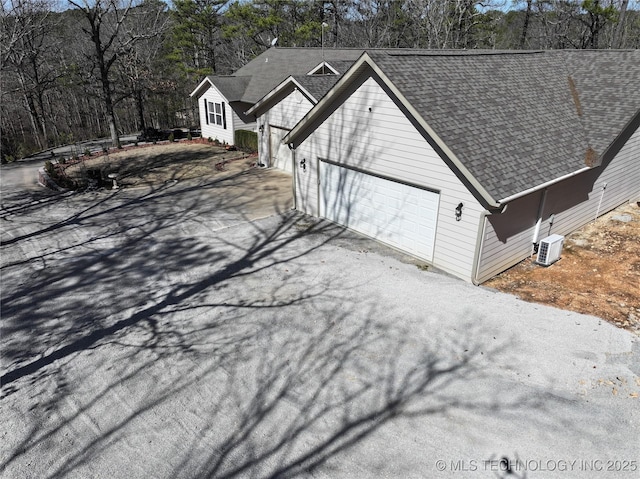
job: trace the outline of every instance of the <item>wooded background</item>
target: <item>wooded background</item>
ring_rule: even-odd
[[[281,47],[319,47],[323,38],[325,47],[408,47],[438,49],[563,49],[640,48],[640,0],[534,0],[516,1],[494,0],[336,0],[330,1],[264,0],[252,2],[235,0],[175,0],[170,4],[155,0],[2,0],[0,27],[0,125],[2,162],[6,162],[49,147],[108,135],[116,145],[120,134],[140,131],[146,127],[164,128],[197,126],[197,105],[188,96],[206,74],[230,74],[272,45],[274,38]]]

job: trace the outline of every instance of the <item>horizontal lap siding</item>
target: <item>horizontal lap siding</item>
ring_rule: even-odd
[[[640,128],[634,134],[611,162],[603,169],[599,168],[580,176],[589,179],[593,187],[588,193],[588,199],[568,210],[556,212],[552,210],[555,206],[553,201],[547,203],[545,210],[549,214],[555,213],[556,217],[552,229],[554,233],[566,235],[592,221],[599,216],[640,195]],[[561,184],[553,188],[554,198],[562,199],[566,193]],[[602,188],[606,182],[606,188]]]
[[[292,129],[300,120],[314,106],[311,102],[299,92],[292,91],[291,93],[258,118],[258,125],[264,125],[264,133],[257,132],[260,136],[259,141],[259,159],[261,163],[269,165],[269,138],[271,126],[287,129]]]
[[[209,88],[198,100],[199,104],[198,106],[200,117],[201,130],[203,138],[210,138],[213,140],[217,139],[221,142],[225,142],[228,144],[234,144],[234,131],[233,127],[234,123],[233,119],[234,115],[233,111],[228,104],[227,100],[219,94],[215,88]],[[225,129],[221,126],[211,123],[207,124],[206,111],[205,112],[204,102],[205,98],[208,102],[219,103],[224,103],[225,105],[227,128]]]
[[[234,126],[236,130],[237,129],[243,129],[253,131],[249,128],[247,128],[247,126],[240,118],[235,111],[231,108],[230,107],[232,122],[232,126]]]
[[[479,281],[482,282],[512,266],[530,255],[532,250],[532,241],[540,202],[541,194],[538,192],[516,200],[509,205],[506,212],[499,215],[491,215],[487,217],[479,266]]]
[[[296,176],[296,205],[297,209],[307,214],[317,217],[319,216],[318,203],[319,200],[318,195],[317,172],[318,164],[317,160],[318,156],[317,138],[312,134],[296,149],[295,156],[297,166],[294,173]],[[306,167],[303,171],[299,166],[301,161],[305,161]]]
[[[471,194],[374,79],[369,78],[296,150],[296,160],[306,159],[307,167],[305,172],[298,171],[298,203],[305,212],[318,216],[317,177],[317,163],[320,158],[437,191],[440,198],[433,262],[435,266],[467,280],[471,279],[479,217],[483,209]],[[455,208],[460,202],[464,203],[461,221],[455,221]]]
[[[542,217],[539,240],[551,234],[567,235],[595,219],[596,214],[601,215],[626,202],[640,196],[640,130],[637,130],[609,164],[593,169],[549,187]],[[508,207],[502,220],[487,218],[479,271],[479,281],[485,281],[523,260],[531,254],[534,231],[542,192],[538,191],[512,202]],[[517,231],[508,231],[515,228],[509,219],[518,220]],[[603,194],[603,186],[607,184]]]
[[[228,107],[232,113],[233,123],[233,131],[241,130],[245,130],[255,132],[257,131],[257,126],[256,122],[252,122],[246,123],[240,117],[232,107]],[[227,126],[229,127],[229,123]]]
[[[281,101],[269,110],[269,123],[275,126],[288,129],[292,129],[313,106],[313,104],[300,93],[294,91],[287,96]]]

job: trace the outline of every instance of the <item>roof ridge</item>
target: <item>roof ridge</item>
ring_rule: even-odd
[[[509,51],[505,50],[458,50],[446,51],[446,53],[442,50],[426,50],[422,52],[418,51],[409,52],[393,51],[388,52],[388,55],[396,57],[400,56],[407,57],[415,56],[434,57],[458,57],[481,56],[520,55],[543,54],[547,52],[543,50],[513,50]]]

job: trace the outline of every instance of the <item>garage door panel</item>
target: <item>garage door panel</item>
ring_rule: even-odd
[[[324,217],[428,260],[432,260],[435,235],[435,227],[439,198],[439,194],[419,188],[324,162],[321,162],[321,213]]]

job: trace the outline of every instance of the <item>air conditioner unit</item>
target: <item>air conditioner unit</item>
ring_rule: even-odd
[[[560,259],[562,249],[565,236],[554,234],[540,240],[536,263],[546,266],[548,266]]]

